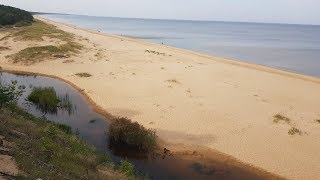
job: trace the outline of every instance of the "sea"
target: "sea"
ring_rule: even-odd
[[[320,25],[306,25],[284,24],[233,22],[205,21],[177,20],[144,19],[132,18],[99,17],[79,15],[51,14],[41,14],[42,17],[56,21],[71,24],[80,27],[112,34],[127,36],[140,39],[151,42],[199,52],[211,55],[228,58],[251,63],[263,65],[292,72],[318,77],[320,77]]]

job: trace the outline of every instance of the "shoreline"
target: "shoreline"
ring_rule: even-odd
[[[71,25],[67,25],[49,20],[43,20],[79,36],[89,37],[90,42],[94,42],[93,46],[105,47],[110,52],[106,58],[119,60],[111,66],[109,62],[82,60],[91,57],[84,55],[76,58],[76,64],[66,64],[62,67],[61,62],[50,61],[31,66],[23,66],[5,63],[2,71],[31,72],[62,80],[74,87],[89,100],[89,102],[98,108],[98,113],[103,112],[103,116],[118,116],[122,114],[134,117],[136,121],[149,128],[155,127],[161,131],[161,139],[172,144],[184,144],[190,147],[204,147],[231,157],[248,166],[256,167],[288,178],[297,179],[308,176],[310,178],[318,176],[316,169],[309,171],[311,165],[317,162],[317,158],[307,166],[300,169],[299,165],[291,171],[301,170],[292,175],[288,169],[292,166],[286,156],[281,162],[265,162],[265,160],[279,159],[284,152],[285,148],[278,154],[260,149],[255,153],[250,148],[257,148],[265,143],[271,143],[271,149],[282,144],[294,147],[306,146],[302,140],[306,138],[307,143],[316,136],[312,133],[312,137],[287,137],[285,126],[281,124],[280,128],[267,122],[272,120],[272,112],[290,112],[290,117],[308,115],[303,120],[317,118],[315,107],[318,103],[310,100],[311,96],[307,100],[299,99],[295,101],[285,99],[281,96],[296,97],[300,98],[301,94],[314,95],[315,100],[320,99],[316,93],[319,88],[320,79],[267,67],[228,59],[215,57],[195,52],[156,44],[120,36],[115,36],[75,27]],[[158,102],[161,107],[165,105],[169,106],[173,101],[176,107],[182,107],[188,111],[195,112],[191,114],[185,113],[180,108],[177,115],[169,114],[170,121],[165,119],[167,124],[162,124],[163,117],[155,121],[161,125],[149,124],[149,119],[155,119],[157,112],[149,108],[153,105],[147,102]],[[128,75],[119,70],[117,78],[101,78],[108,75],[108,67],[112,72],[119,67],[126,68],[135,73],[134,77],[139,79],[131,83],[125,79],[133,80],[133,75]],[[159,57],[139,52],[145,48],[148,48],[169,52],[172,57]],[[71,75],[78,71],[89,71],[93,73],[95,77],[87,79],[95,82],[89,82],[85,79],[78,79]],[[260,122],[256,123],[254,119],[246,120],[247,108],[253,108],[259,106],[251,116],[260,118]],[[212,75],[219,76],[214,78],[213,82],[218,82],[211,87],[206,81],[199,83],[195,82]],[[179,83],[158,85],[166,79],[172,77],[178,77]],[[183,91],[185,85],[197,90],[194,94],[187,92],[187,96],[179,96],[184,91],[189,91],[186,87]],[[239,103],[245,101],[240,111],[235,109],[240,107],[231,105],[234,101]],[[159,70],[154,69],[152,62],[159,59]],[[161,75],[160,66],[166,66],[165,72],[170,75]],[[108,84],[93,89],[92,85],[98,85],[100,81]],[[273,82],[274,89],[265,86],[264,82]],[[153,95],[152,99],[141,97],[145,93]],[[135,84],[138,88],[132,88],[128,91],[122,91],[126,87],[130,87]],[[301,124],[301,128],[307,126],[309,131],[315,129],[317,125],[311,127]],[[108,105],[101,102],[101,97],[108,99]],[[303,158],[304,153],[308,153],[307,146],[299,157]],[[252,93],[252,96],[260,102],[256,103],[247,93]],[[206,121],[206,118],[218,119],[217,122]],[[202,100],[197,108],[194,104],[198,99]],[[259,161],[259,156],[270,156],[266,159]],[[295,90],[288,95],[284,93],[289,89]],[[254,139],[258,132],[261,136],[261,144],[259,138]],[[240,134],[240,139],[232,136],[232,134]],[[174,113],[169,107],[163,110]],[[257,88],[257,95],[250,89]],[[312,150],[319,150],[317,143]],[[172,96],[166,96],[167,92],[173,92]],[[268,111],[261,113],[262,109],[267,107]],[[192,119],[200,119],[195,125]],[[236,119],[244,120],[240,125]],[[271,138],[277,143],[266,141]],[[276,102],[283,103],[283,107],[279,106]],[[309,100],[313,108],[308,108]],[[140,108],[137,115],[135,108]],[[145,90],[138,87],[147,86]],[[165,97],[158,100],[156,96]],[[308,171],[299,175],[304,169]],[[186,77],[183,76],[187,73],[192,73]],[[134,63],[126,67],[126,63]],[[289,143],[297,141],[297,145]],[[278,106],[272,109],[268,106]],[[294,108],[289,107],[292,102]],[[114,107],[121,107],[119,111]],[[300,110],[307,113],[300,114]],[[263,100],[262,96],[269,97]],[[236,113],[230,115],[223,113]],[[162,109],[159,114],[164,114]],[[208,87],[209,91],[203,91]],[[220,102],[211,105],[215,101]],[[182,131],[189,134],[181,134]],[[240,145],[240,149],[234,149]],[[294,153],[300,152],[288,150]],[[312,92],[306,91],[311,88]],[[124,96],[120,98],[117,94]],[[178,120],[182,118],[185,122]],[[266,112],[270,115],[266,117]],[[269,135],[271,131],[274,135]]]
[[[132,42],[136,42],[141,43],[147,45],[151,45],[161,46],[170,50],[175,50],[179,52],[187,52],[201,57],[208,58],[214,61],[220,62],[233,65],[254,69],[270,73],[273,73],[286,76],[303,80],[309,81],[320,84],[320,77],[317,77],[299,73],[287,70],[279,69],[273,67],[247,62],[232,58],[228,58],[215,55],[212,55],[200,52],[176,47],[172,46],[163,45],[151,42],[136,38],[125,36],[121,36],[113,34],[110,34],[106,32],[101,32],[97,30],[83,28],[75,25],[65,23],[52,20],[41,17],[41,15],[36,15],[35,18],[40,20],[59,24],[73,28],[79,29],[87,32],[92,33],[99,35],[116,38],[119,39],[124,39]]]

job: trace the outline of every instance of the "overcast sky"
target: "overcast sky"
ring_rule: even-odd
[[[178,19],[201,20],[233,21],[252,22],[268,22],[283,23],[306,24],[316,24],[320,25],[320,0],[0,0],[0,4],[10,5],[31,11],[64,13],[90,15],[95,16],[122,17],[154,18],[159,19]]]

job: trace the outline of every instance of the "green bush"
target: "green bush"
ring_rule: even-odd
[[[18,89],[17,86],[17,81],[12,81],[11,84],[5,85],[0,82],[0,109],[5,105],[12,103],[15,103],[22,94],[25,88],[24,86],[18,86]]]
[[[61,129],[62,125],[61,125],[35,117],[17,106],[7,107],[0,109],[0,134],[10,140],[13,146],[10,152],[15,159],[21,173],[21,177],[14,177],[9,179],[37,179],[39,178],[48,180],[55,179],[88,179],[92,180],[105,179],[129,179],[123,174],[113,170],[113,163],[110,157],[98,153],[94,148],[75,136],[74,134],[65,133],[65,131]],[[18,138],[11,135],[13,129],[26,135]],[[100,175],[99,170],[107,173]]]
[[[52,87],[35,87],[27,98],[28,100],[38,106],[38,108],[45,112],[48,112],[53,113],[57,112],[58,105],[60,101],[54,88]]]
[[[31,24],[33,21],[33,16],[29,12],[16,8],[8,6],[0,5],[0,26],[15,25],[17,24],[18,26],[27,25]]]
[[[156,135],[154,130],[147,129],[145,128],[141,125],[136,122],[130,122],[132,121],[126,118],[118,118],[113,121],[110,126],[109,133],[110,146],[117,147],[122,147],[122,148],[126,147],[131,150],[133,151],[144,152],[149,152],[153,150],[155,148],[156,144]]]
[[[123,160],[122,159],[119,167],[119,171],[123,173],[128,176],[134,176],[135,172],[134,174],[134,167],[130,162]]]

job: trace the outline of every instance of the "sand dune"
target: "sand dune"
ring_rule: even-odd
[[[265,67],[207,55],[180,49],[150,43],[130,38],[104,34],[79,28],[73,26],[41,19],[61,29],[75,34],[78,42],[86,46],[81,54],[70,58],[44,62],[29,66],[24,66],[10,63],[4,56],[22,49],[29,44],[10,41],[0,41],[0,45],[14,46],[14,50],[0,51],[0,66],[7,70],[18,70],[53,75],[71,82],[83,90],[101,108],[116,116],[125,116],[139,122],[149,128],[155,128],[160,138],[168,142],[209,147],[230,155],[242,161],[267,170],[290,179],[317,179],[320,175],[320,123],[316,121],[320,118],[320,79]],[[277,113],[289,118],[290,122],[281,121],[275,124],[274,117]],[[93,77],[83,78],[73,75],[82,72],[90,73]],[[291,128],[296,134],[292,135],[288,133]],[[0,33],[0,39],[5,35]]]

